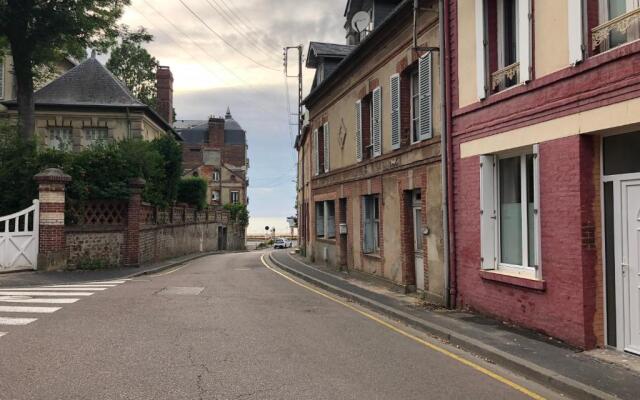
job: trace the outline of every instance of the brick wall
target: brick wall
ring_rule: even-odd
[[[481,279],[480,272],[479,158],[475,157],[459,159],[459,146],[454,145],[455,211],[455,225],[458,290],[458,304],[524,326],[535,329],[579,347],[593,347],[597,340],[592,326],[595,318],[596,262],[596,250],[592,243],[595,193],[593,179],[594,157],[593,138],[574,136],[540,144],[540,197],[542,277],[546,282],[546,290],[542,291]]]

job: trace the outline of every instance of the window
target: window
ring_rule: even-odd
[[[220,180],[220,171],[216,170],[214,170],[213,175],[213,181],[215,182],[219,182]]]
[[[432,53],[428,52],[418,60],[418,68],[409,73],[410,85],[410,120],[411,143],[416,143],[433,137],[433,126],[432,115],[433,111],[432,74]]]
[[[316,237],[321,238],[325,237],[325,215],[324,210],[325,212],[324,202],[315,202],[316,212]]]
[[[323,140],[323,144],[322,161],[324,172],[327,173],[330,171],[330,135],[329,124],[327,121],[322,128]]]
[[[361,161],[382,155],[382,89],[378,86],[373,92],[362,99],[356,102],[356,160]]]
[[[329,170],[328,156],[329,150],[329,126],[326,122],[321,128],[313,130],[313,147],[314,169],[315,169],[314,174],[317,175],[328,172]]]
[[[401,79],[400,74],[395,74],[390,77],[390,99],[391,121],[391,146],[393,150],[400,148],[401,144],[401,115],[400,111],[401,101]]]
[[[363,252],[366,254],[375,253],[379,251],[379,199],[377,195],[369,195],[367,196],[363,196],[363,231],[364,235],[363,240]]]
[[[517,0],[497,0],[497,19],[498,17],[497,31],[498,71],[506,71],[501,75],[494,74],[492,81],[492,90],[497,91],[516,85],[519,81],[519,71],[517,67],[518,59],[518,4]]]
[[[237,204],[240,202],[239,193],[238,191],[231,191],[231,203],[233,204]]]
[[[58,150],[67,151],[72,150],[72,128],[68,127],[56,127],[52,128],[48,128],[49,148]]]
[[[593,33],[593,46],[594,50],[598,49],[605,51],[631,41],[637,40],[640,36],[640,22],[639,15],[640,0],[600,0],[600,26],[596,27]],[[613,20],[619,21],[617,23],[609,23]]]
[[[336,234],[335,227],[335,201],[327,201],[325,203],[327,219],[326,223],[328,228],[326,230],[327,234],[327,238],[335,238]]]
[[[218,191],[212,191],[212,201],[215,202],[219,202],[220,200],[220,192]]]
[[[420,99],[419,92],[419,86],[418,71],[416,70],[411,73],[410,77],[411,81],[411,121],[411,142],[415,143],[420,141],[419,134],[419,103]]]
[[[482,264],[483,269],[498,269],[511,273],[524,274],[539,277],[540,254],[539,203],[538,153],[536,145],[534,151],[485,156],[481,157],[481,230]]]
[[[324,201],[316,202],[316,236],[319,238],[334,239],[336,236],[335,205],[335,201],[331,200],[329,201]]]
[[[84,128],[85,136],[87,141],[93,144],[102,144],[107,141],[109,137],[108,128]]]

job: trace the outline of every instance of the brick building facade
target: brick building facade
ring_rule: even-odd
[[[635,232],[640,204],[637,193],[640,168],[632,149],[639,150],[640,136],[637,132],[640,121],[638,5],[609,16],[614,1],[543,1],[451,0],[447,2],[451,103],[452,179],[453,248],[455,295],[458,307],[466,307],[546,333],[578,347],[589,348],[606,345],[633,352],[640,351],[640,307],[638,291],[638,248]]]

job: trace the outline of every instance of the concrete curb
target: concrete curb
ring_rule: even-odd
[[[486,359],[532,380],[572,397],[582,399],[618,399],[616,397],[597,389],[537,365],[519,357],[514,356],[465,335],[456,332],[439,325],[423,320],[397,309],[337,287],[328,283],[292,268],[277,260],[269,252],[269,260],[278,267],[283,270],[323,289],[353,301],[404,323],[413,328],[420,330],[450,343]],[[312,267],[302,263],[308,267]]]

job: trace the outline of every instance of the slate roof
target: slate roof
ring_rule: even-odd
[[[352,50],[358,46],[352,45],[345,45],[332,43],[316,42],[311,42],[309,45],[308,55],[306,65],[309,68],[316,68],[318,64],[319,58],[336,58],[341,59],[350,54]]]
[[[133,107],[147,107],[132,95],[126,86],[95,58],[90,58],[71,69],[41,89],[35,92],[34,99],[36,104],[45,105],[71,105]]]
[[[202,120],[181,120],[174,123],[174,127],[186,144],[204,144],[208,133],[208,121]],[[228,145],[246,144],[246,132],[237,121],[233,118],[229,109],[228,108],[225,118],[225,122],[224,143]]]

